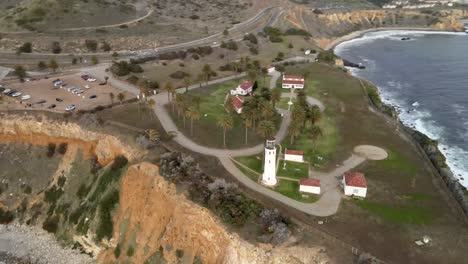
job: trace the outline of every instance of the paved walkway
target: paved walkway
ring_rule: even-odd
[[[356,147],[355,152],[337,168],[330,172],[324,172],[310,171],[309,177],[321,179],[321,185],[322,193],[318,201],[314,203],[303,203],[287,197],[276,192],[253,181],[241,172],[232,160],[233,157],[254,155],[262,152],[264,148],[263,143],[253,147],[232,150],[230,149],[219,149],[202,146],[196,143],[179,131],[169,114],[165,106],[168,102],[167,93],[162,93],[151,97],[157,102],[154,108],[155,113],[159,119],[162,126],[167,132],[176,131],[177,135],[173,140],[184,147],[192,151],[200,153],[205,155],[216,156],[224,167],[229,172],[240,182],[249,188],[296,209],[308,214],[323,217],[332,215],[337,212],[342,196],[340,185],[338,178],[345,172],[351,170],[361,164],[368,159],[382,159],[386,157],[386,152],[379,148],[371,146],[360,146]],[[282,141],[287,135],[287,129],[291,121],[291,115],[288,110],[278,109],[283,118],[280,128],[275,136],[278,143]],[[110,75],[109,82],[113,85],[124,90],[138,94],[139,90],[133,86],[127,83],[113,78]],[[239,75],[233,76],[211,81],[207,83],[190,86],[188,90],[198,89],[202,87],[246,76],[243,74]],[[317,105],[322,111],[326,108],[321,101],[311,97],[307,97],[307,101],[312,105]],[[105,74],[104,68],[96,67],[86,69],[87,72],[91,72],[100,78],[100,74]],[[275,71],[270,82],[270,89],[273,89],[276,85],[277,80],[281,75]],[[282,97],[297,96],[296,94],[283,93]],[[179,93],[185,92],[185,87],[175,91]]]

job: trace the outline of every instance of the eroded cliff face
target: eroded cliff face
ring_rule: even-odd
[[[208,210],[193,203],[185,198],[185,196],[177,193],[175,185],[167,181],[159,175],[158,167],[149,163],[141,163],[130,167],[122,180],[119,207],[114,219],[114,235],[109,248],[102,251],[99,257],[99,262],[115,261],[115,253],[117,246],[120,252],[119,261],[124,261],[128,259],[135,263],[144,263],[147,259],[156,260],[163,257],[169,263],[193,263],[199,261],[203,263],[329,263],[328,257],[322,252],[323,248],[307,248],[298,246],[273,248],[268,245],[262,244],[254,245],[240,238],[236,234],[228,232],[223,225]],[[133,252],[130,257],[126,254],[131,247]]]
[[[468,16],[468,11],[455,9],[424,12],[417,10],[386,10],[382,9],[374,10],[344,11],[325,11],[320,13],[316,13],[300,7],[286,13],[286,19],[293,25],[302,27],[311,32],[313,37],[319,45],[323,48],[338,37],[348,34],[355,31],[377,28],[423,28],[448,31],[463,31],[463,25],[458,19]]]
[[[76,123],[56,121],[46,117],[21,116],[17,115],[8,115],[8,118],[0,118],[0,143],[19,142],[24,143],[28,143],[36,145],[46,145],[50,143],[60,143],[64,142],[77,146],[87,154],[96,156],[98,161],[101,165],[105,165],[112,161],[117,155],[124,155],[130,160],[134,160],[142,154],[135,150],[124,145],[117,137],[105,134],[84,129]]]

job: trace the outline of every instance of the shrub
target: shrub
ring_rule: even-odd
[[[181,249],[177,249],[176,252],[176,257],[180,259],[181,258],[184,256],[184,251]]]
[[[101,45],[101,49],[105,52],[107,52],[111,51],[111,47],[109,43],[104,41]]]
[[[25,42],[24,44],[20,46],[17,50],[18,53],[31,53],[32,51],[32,46],[31,42]]]
[[[192,58],[195,60],[199,60],[200,56],[196,54],[192,54]]]
[[[118,259],[121,253],[121,247],[119,243],[114,250],[114,254],[115,258],[116,258]]]
[[[231,50],[236,51],[238,50],[238,46],[237,43],[232,40],[230,40],[226,42],[223,41],[220,46],[222,48],[228,49]]]
[[[57,187],[58,186],[54,186],[49,189],[45,191],[45,201],[52,204],[55,204],[59,198],[60,198],[63,193],[63,191],[62,189]]]
[[[66,177],[62,175],[62,176],[59,177],[57,181],[57,183],[59,187],[63,187],[64,186],[66,181]]]
[[[119,200],[119,193],[117,190],[113,190],[113,191],[103,198],[102,199],[99,206],[99,212],[100,220],[98,226],[96,230],[96,240],[100,241],[104,238],[111,239],[113,232],[113,226],[112,217],[111,213],[115,206]]]
[[[134,85],[138,83],[139,78],[137,76],[133,75],[127,78],[127,80],[128,82]]]
[[[305,30],[303,29],[293,28],[289,28],[289,29],[285,31],[285,35],[296,35],[307,36],[311,36],[311,34]]]
[[[184,79],[184,78],[189,76],[191,75],[183,71],[177,71],[170,74],[170,76],[171,78],[176,79]]]
[[[317,59],[320,61],[328,63],[334,63],[336,57],[332,50],[327,50],[329,51],[323,51],[318,54]]]
[[[257,43],[258,45],[258,40],[256,36],[254,34],[250,33],[246,35],[245,34],[243,40],[248,41],[251,43],[256,45]]]
[[[112,170],[117,170],[122,168],[127,165],[128,161],[128,160],[125,156],[121,155],[120,155],[115,158],[113,163],[111,167]]]
[[[24,188],[23,192],[26,194],[31,194],[32,192],[32,187],[28,185],[25,185]]]
[[[49,217],[44,221],[43,226],[42,226],[44,230],[48,231],[50,233],[56,233],[57,229],[58,229],[59,217],[57,216],[52,216],[54,217]]]
[[[128,257],[132,257],[134,254],[134,247],[133,246],[129,246],[127,250],[127,255]]]
[[[12,212],[8,211],[6,211],[2,208],[0,208],[0,224],[7,224],[11,223],[14,219],[14,216]]]
[[[269,38],[270,41],[274,43],[278,43],[283,41],[282,37],[282,33],[281,32],[278,28],[270,27],[265,27],[263,31]]]
[[[61,143],[58,148],[57,150],[60,154],[64,155],[66,153],[68,145],[67,143]]]
[[[61,50],[60,43],[57,41],[53,41],[51,47],[52,53],[57,54],[61,53],[62,49]]]
[[[85,46],[89,52],[96,52],[98,47],[98,44],[96,40],[87,40],[89,39],[85,40]]]
[[[98,105],[98,106],[93,109],[97,112],[100,111],[102,111],[106,108],[104,106],[100,105]]]
[[[52,143],[49,143],[47,149],[47,157],[51,158],[52,157],[54,156],[56,148],[56,144]]]

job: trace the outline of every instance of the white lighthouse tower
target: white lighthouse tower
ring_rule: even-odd
[[[265,146],[264,163],[264,171],[262,177],[262,184],[269,186],[273,186],[277,184],[276,173],[276,154],[275,139],[268,139],[270,140],[266,140]]]

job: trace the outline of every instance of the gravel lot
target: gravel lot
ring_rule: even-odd
[[[87,255],[78,253],[78,251],[61,247],[56,240],[54,236],[39,228],[13,224],[11,225],[0,225],[0,263],[12,264],[15,263],[35,263],[44,264],[48,263],[61,264],[78,264],[95,263],[95,260]]]

